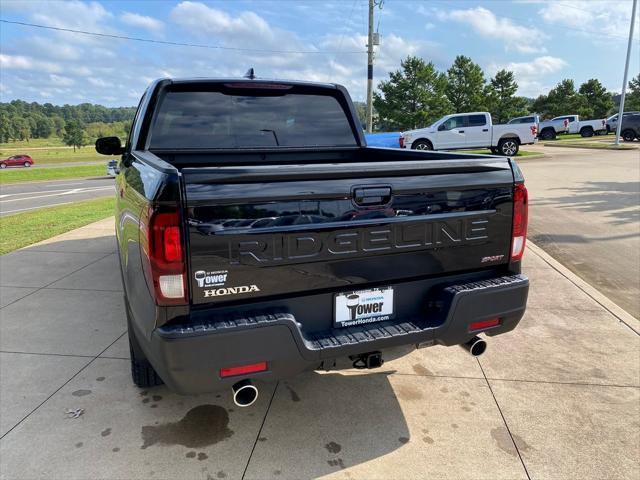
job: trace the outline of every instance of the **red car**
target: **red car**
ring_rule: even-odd
[[[27,155],[15,155],[0,161],[0,168],[6,168],[10,166],[20,166],[29,167],[33,165],[34,163],[33,159]]]

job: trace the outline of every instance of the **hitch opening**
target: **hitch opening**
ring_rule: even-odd
[[[353,362],[353,368],[360,369],[372,369],[381,367],[384,363],[381,351],[375,351],[373,352],[368,352],[363,354],[348,356]]]

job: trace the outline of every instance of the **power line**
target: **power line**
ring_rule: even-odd
[[[177,46],[200,48],[261,53],[300,54],[362,54],[367,51],[331,51],[309,50],[279,50],[259,49],[235,47],[230,47],[215,45],[187,43],[160,40],[136,37],[79,30],[15,21],[0,19],[0,22],[10,24],[36,28],[80,34],[92,36],[150,43]]]

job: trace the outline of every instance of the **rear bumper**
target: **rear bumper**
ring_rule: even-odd
[[[232,319],[211,318],[208,323],[166,326],[154,330],[149,347],[149,357],[156,370],[170,388],[179,393],[192,394],[214,391],[229,387],[244,377],[219,378],[219,368],[268,361],[268,371],[248,376],[255,379],[274,380],[292,376],[300,372],[332,365],[334,359],[404,345],[455,345],[464,343],[479,332],[469,332],[469,323],[499,317],[500,324],[485,331],[490,336],[506,333],[515,328],[525,312],[529,282],[525,275],[512,275],[442,288],[436,300],[430,302],[434,307],[433,312],[425,312],[423,318],[414,318],[311,333],[305,332],[293,314],[283,311],[262,311]]]

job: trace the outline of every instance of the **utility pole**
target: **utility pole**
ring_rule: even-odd
[[[375,4],[373,0],[369,0],[368,5],[369,8],[368,13],[368,36],[367,53],[368,57],[367,80],[366,120],[366,131],[371,134],[372,131],[372,105],[373,83],[373,68],[374,54],[373,47],[374,11]]]
[[[624,106],[626,91],[630,58],[635,21],[637,2],[637,0],[633,0],[632,12],[626,59],[622,89],[617,123],[615,145],[619,145],[623,118]]]

